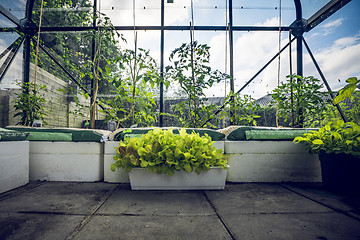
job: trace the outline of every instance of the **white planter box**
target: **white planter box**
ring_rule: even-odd
[[[30,180],[69,181],[91,182],[103,180],[104,170],[104,147],[103,143],[93,142],[42,142],[32,141],[30,144]]]
[[[129,176],[127,172],[126,172],[122,169],[116,169],[113,173],[110,168],[112,163],[114,163],[113,157],[117,154],[116,153],[115,147],[119,147],[119,141],[107,141],[109,142],[105,142],[104,151],[104,180],[105,182],[116,183],[129,183]],[[216,141],[215,140],[214,145],[217,149],[223,149],[224,151],[224,141]]]
[[[5,142],[0,142],[0,193],[25,185],[29,182],[29,141],[11,141],[7,142],[3,141]]]
[[[211,168],[209,171],[198,174],[194,172],[190,173],[186,173],[185,171],[175,171],[173,176],[166,174],[149,173],[148,169],[140,168],[133,168],[129,174],[131,189],[134,190],[193,190],[224,189],[226,180],[226,176],[227,170],[220,168]]]
[[[230,167],[227,176],[227,181],[232,182],[321,182],[321,173],[320,164],[317,154],[309,154],[302,144],[296,144],[291,141],[227,141],[225,144],[225,152],[228,156],[228,163]]]

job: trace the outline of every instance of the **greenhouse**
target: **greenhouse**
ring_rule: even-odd
[[[358,239],[360,235],[360,195],[358,170],[360,166],[360,30],[359,1],[343,0],[203,0],[2,0],[0,7],[0,239],[253,239]]]

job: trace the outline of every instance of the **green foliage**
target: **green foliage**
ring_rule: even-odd
[[[205,104],[207,99],[204,93],[205,89],[212,87],[214,83],[218,83],[223,80],[230,77],[217,70],[216,71],[212,71],[209,65],[210,57],[209,46],[205,44],[200,44],[196,41],[188,44],[185,43],[171,52],[169,59],[172,64],[166,67],[166,78],[176,82],[185,93],[188,99],[178,105],[176,111],[180,115],[179,119],[182,123],[184,127],[201,127],[207,119],[206,116],[212,116],[212,110],[216,107],[213,105],[209,105]]]
[[[284,118],[285,122],[293,117],[294,122],[294,126],[298,126],[302,127],[307,124],[314,122],[314,119],[322,119],[322,114],[326,109],[329,103],[324,100],[324,96],[328,93],[324,92],[320,92],[322,85],[319,80],[311,76],[307,77],[303,77],[295,75],[289,75],[287,80],[287,82],[282,84],[275,89],[273,91],[272,97],[278,107],[278,116]]]
[[[352,122],[346,122],[339,120],[340,121],[331,122],[318,130],[319,131],[312,131],[294,139],[294,142],[299,143],[303,143],[307,149],[314,153],[334,153],[338,154],[342,153],[349,154],[360,157],[360,126]]]
[[[97,28],[84,32],[54,32],[50,33],[42,32],[40,36],[40,42],[44,45],[48,47],[48,50],[60,63],[89,93],[93,94],[94,99],[97,100],[97,93],[107,93],[114,88],[109,82],[111,76],[110,72],[115,72],[119,70],[113,60],[119,55],[119,49],[118,42],[125,39],[117,32],[111,22],[109,17],[99,12],[93,13],[93,2],[88,0],[58,0],[48,1],[44,0],[44,8],[51,9],[50,11],[44,11],[42,18],[42,26],[46,25],[55,26],[92,26],[95,21]],[[38,66],[44,69],[55,76],[65,81],[72,81],[53,61],[49,56],[42,51],[38,52]],[[96,102],[90,103],[90,106],[84,106],[75,101],[77,108],[81,110],[76,113],[89,112],[85,117],[87,118],[90,112],[90,107],[95,107]],[[33,19],[35,23],[39,23],[40,19],[39,11],[33,11]],[[35,63],[35,47],[36,43],[32,43],[31,57],[31,61]],[[40,5],[41,1],[35,1],[34,9],[40,9]],[[81,94],[88,95],[80,87]],[[92,114],[93,119],[96,114]]]
[[[261,117],[262,116],[257,115],[256,112],[260,111],[261,107],[257,104],[255,103],[255,99],[253,99],[250,95],[246,95],[242,96],[239,94],[234,94],[230,93],[224,101],[230,103],[230,107],[229,112],[228,110],[226,114],[230,116],[230,112],[235,111],[236,111],[236,113],[233,117],[233,125],[253,126],[257,126],[256,118],[257,119]],[[231,103],[232,98],[233,99],[233,103],[231,105]]]
[[[210,137],[207,135],[201,137],[196,133],[188,134],[185,129],[181,129],[176,136],[171,129],[167,130],[163,130],[156,128],[141,136],[141,137],[128,138],[120,142],[119,148],[116,148],[117,153],[114,157],[115,162],[111,166],[112,172],[117,168],[123,168],[129,172],[134,167],[139,167],[146,168],[151,172],[155,172],[159,174],[166,174],[173,175],[175,171],[183,170],[187,172],[194,172],[198,173],[209,170],[212,167],[218,166],[227,169],[227,158],[222,152],[214,147]]]
[[[159,68],[155,60],[150,55],[149,50],[139,48],[136,52],[132,50],[126,49],[122,51],[120,56],[114,62],[119,65],[120,71],[113,74],[109,81],[113,86],[113,90],[111,91],[116,97],[100,100],[106,104],[104,112],[107,114],[107,120],[113,119],[123,126],[129,127],[135,124],[138,126],[150,126],[154,125],[157,119],[158,115],[156,111],[156,104],[153,97],[155,97],[149,89],[159,85],[162,80],[159,75]],[[166,81],[163,85],[167,86]]]
[[[348,78],[346,81],[348,84],[340,90],[339,91],[336,97],[334,98],[333,103],[335,105],[343,101],[347,98],[351,98],[356,88],[357,84],[360,84],[360,80],[359,80],[355,77],[351,77],[353,78]]]
[[[38,91],[47,92],[47,89],[45,85],[36,85],[32,83],[27,82],[23,82],[18,84],[21,88],[21,93],[15,93],[17,99],[13,102],[15,103],[14,107],[17,112],[13,117],[21,116],[20,121],[16,124],[27,126],[31,126],[34,120],[42,120],[46,124],[45,118],[46,114],[46,111],[44,107],[45,103],[44,97]]]

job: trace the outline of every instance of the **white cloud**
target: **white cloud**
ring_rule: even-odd
[[[278,32],[265,32],[247,32],[234,34],[234,74],[235,78],[234,82],[235,88],[236,92],[267,63],[278,51],[278,39],[279,37]],[[273,88],[277,86],[278,73],[278,59],[276,59],[251,83],[242,92],[242,94],[251,94],[253,97],[258,98],[263,96],[272,91]],[[210,39],[211,53],[211,59],[212,67],[223,71],[225,59],[225,38],[224,34],[219,33]],[[285,80],[285,76],[289,74],[288,59],[288,54],[285,50],[281,55],[281,66],[280,79],[281,81]],[[220,84],[222,85],[207,91],[209,96],[222,96],[224,91],[224,84]],[[274,26],[278,25],[278,18],[271,18],[273,19],[268,19],[263,23],[256,24],[260,26],[264,25],[269,26]],[[287,36],[283,32],[282,37],[281,47],[287,43]],[[226,87],[229,91],[229,86]]]
[[[326,36],[334,32],[336,28],[342,25],[342,23],[344,20],[343,18],[339,18],[339,19],[334,20],[323,25],[320,25],[319,29],[320,33],[322,36]]]
[[[345,84],[345,80],[350,77],[360,77],[360,35],[358,34],[354,36],[345,37],[338,39],[334,42],[330,48],[322,50],[313,54],[330,86],[331,86],[334,91],[340,88]],[[312,75],[317,76],[319,75],[312,65],[314,65],[307,53],[304,57],[304,69],[308,69],[311,71],[306,71],[306,75]],[[339,83],[338,78],[342,81]]]
[[[334,20],[325,24],[320,27],[324,29],[330,28],[337,27],[341,25],[344,19],[343,18],[339,18],[339,19]]]

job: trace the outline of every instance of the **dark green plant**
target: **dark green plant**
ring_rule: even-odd
[[[123,126],[129,127],[135,124],[138,126],[153,126],[156,122],[158,115],[156,111],[156,104],[152,93],[149,89],[159,85],[162,81],[166,87],[168,86],[167,82],[161,80],[159,73],[159,68],[155,60],[150,55],[149,50],[139,48],[136,52],[132,50],[126,49],[121,52],[121,55],[114,62],[119,65],[120,71],[113,74],[109,81],[115,88],[111,91],[115,96],[111,98],[103,99],[101,100],[107,105],[104,111],[107,115],[107,119],[113,119]]]
[[[260,105],[256,104],[254,99],[249,95],[246,95],[242,96],[239,94],[234,94],[230,93],[225,100],[225,102],[228,102],[230,107],[228,110],[227,115],[230,116],[230,112],[236,111],[236,113],[233,117],[233,124],[236,125],[253,126],[257,126],[257,122],[256,119],[258,119],[262,116],[257,115],[257,112],[260,111]],[[232,103],[229,102],[232,101]]]
[[[204,93],[205,89],[212,87],[214,83],[218,83],[223,80],[229,77],[217,70],[213,71],[209,65],[210,59],[210,47],[205,44],[200,44],[196,41],[192,42],[193,43],[183,44],[171,52],[169,59],[172,64],[166,67],[166,77],[179,85],[182,91],[186,94],[187,100],[178,104],[176,111],[180,114],[179,119],[183,124],[184,127],[202,127],[205,122],[208,118],[205,116],[212,116],[212,111],[215,107],[211,104],[206,104],[207,99]]]
[[[212,167],[218,167],[227,168],[227,159],[221,150],[215,148],[211,139],[208,135],[200,137],[198,133],[188,134],[185,129],[181,129],[178,134],[174,134],[172,129],[164,130],[157,128],[141,136],[132,138],[127,137],[124,141],[121,141],[118,148],[116,148],[117,153],[114,157],[115,162],[111,166],[112,172],[117,168],[123,168],[128,172],[135,167],[147,168],[151,172],[155,172],[159,174],[166,174],[173,175],[175,171],[184,171],[189,173],[194,171],[198,174],[203,171],[207,171]]]
[[[305,144],[305,147],[313,153],[320,153],[351,154],[355,156],[360,157],[360,126],[352,122],[346,122],[339,120],[340,121],[331,122],[321,128],[317,131],[310,131],[310,133],[305,133],[304,136],[294,138],[294,142],[299,143]]]
[[[317,119],[322,119],[322,114],[326,109],[329,103],[325,97],[328,93],[319,91],[323,87],[319,80],[311,76],[307,77],[303,77],[295,75],[290,75],[285,83],[282,84],[273,90],[272,96],[274,101],[278,108],[278,116],[284,118],[286,123],[290,118],[292,121],[288,124],[294,126],[302,127],[312,124]],[[291,123],[294,122],[294,125]]]
[[[44,123],[47,124],[45,120],[46,112],[44,105],[46,101],[43,96],[40,92],[47,92],[47,89],[45,85],[35,84],[27,82],[23,82],[18,84],[21,88],[21,92],[14,94],[18,97],[14,102],[14,107],[17,112],[14,117],[20,116],[20,121],[16,124],[27,126],[31,126],[35,120],[40,120]]]

